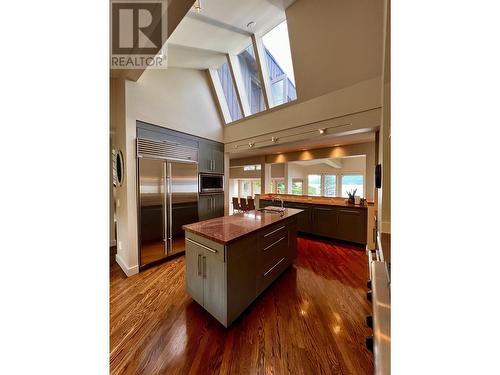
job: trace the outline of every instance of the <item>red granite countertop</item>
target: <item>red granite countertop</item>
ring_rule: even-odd
[[[304,210],[289,208],[285,208],[284,213],[272,213],[255,210],[233,215],[216,218],[186,225],[181,227],[186,231],[196,234],[221,244],[226,245],[245,236],[298,214]]]
[[[363,205],[350,204],[345,202],[345,198],[335,197],[312,196],[302,195],[278,194],[263,194],[259,196],[261,200],[271,200],[275,197],[279,197],[283,199],[283,201],[308,204],[329,205],[343,207],[347,207],[366,208],[369,206],[373,206],[374,202],[367,202],[367,204]]]

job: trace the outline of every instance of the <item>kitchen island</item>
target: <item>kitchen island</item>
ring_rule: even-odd
[[[292,263],[296,255],[297,219],[302,210],[290,208],[273,208],[250,211],[245,213],[221,217],[183,226],[186,242],[186,288],[191,297],[222,324],[227,327]]]

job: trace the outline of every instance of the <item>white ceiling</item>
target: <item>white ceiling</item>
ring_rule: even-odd
[[[230,158],[237,158],[263,155],[276,154],[301,150],[306,150],[351,144],[355,144],[375,141],[375,132],[365,132],[363,133],[358,133],[340,136],[324,136],[313,139],[306,139],[295,142],[290,142],[272,146],[256,148],[249,151],[235,152],[230,154]]]
[[[179,24],[167,41],[167,53],[168,65],[172,67],[203,69],[220,66],[225,60],[225,53],[238,53],[251,44],[251,33],[262,35],[286,19],[284,10],[296,0],[201,0],[202,11],[198,13],[192,8]],[[247,24],[251,21],[255,21],[255,27],[248,29]]]

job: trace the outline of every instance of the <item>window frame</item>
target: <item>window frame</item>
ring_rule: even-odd
[[[290,104],[299,98],[295,85],[296,98],[292,100],[288,101],[288,75],[285,73],[271,80],[268,73],[269,72],[266,60],[265,50],[265,46],[263,42],[263,36],[252,34],[250,47],[253,48],[257,72],[257,77],[251,77],[251,81],[255,81],[255,84],[259,86],[262,93],[263,103],[259,103],[263,106],[262,110],[252,114],[252,92],[250,89],[250,97],[246,94],[245,83],[242,76],[240,63],[238,57],[244,50],[239,51],[237,54],[226,54],[226,58],[230,73],[233,86],[236,92],[239,107],[242,117],[238,119],[233,119],[229,111],[229,106],[223,92],[221,84],[216,67],[207,69],[208,75],[212,84],[213,91],[216,97],[216,105],[225,126],[232,124],[237,123],[253,116],[257,116],[271,110]],[[275,106],[274,99],[272,95],[272,84],[281,80],[283,81],[283,102]],[[281,22],[288,22],[286,19]]]
[[[347,198],[342,195],[342,177],[345,176],[362,176],[363,178],[363,196],[362,194],[361,198],[365,198],[366,196],[366,174],[362,172],[346,172],[340,174],[340,184],[336,184],[338,185],[339,193],[341,194],[337,195],[342,198]]]
[[[291,194],[294,195],[304,195],[304,179],[302,178],[292,178],[291,189]],[[300,182],[301,184],[301,193],[299,194],[294,194],[293,191],[293,186],[295,182]]]

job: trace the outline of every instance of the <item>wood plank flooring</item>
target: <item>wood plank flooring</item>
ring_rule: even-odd
[[[371,313],[371,308],[366,299],[367,262],[365,252],[359,247],[307,238],[299,238],[297,258],[292,266],[240,316],[227,330],[186,294],[184,274],[184,255],[127,279],[116,263],[111,265],[110,288],[110,373],[115,374],[368,374],[373,373],[373,356],[364,346],[365,337],[372,333],[365,323],[365,317]]]

